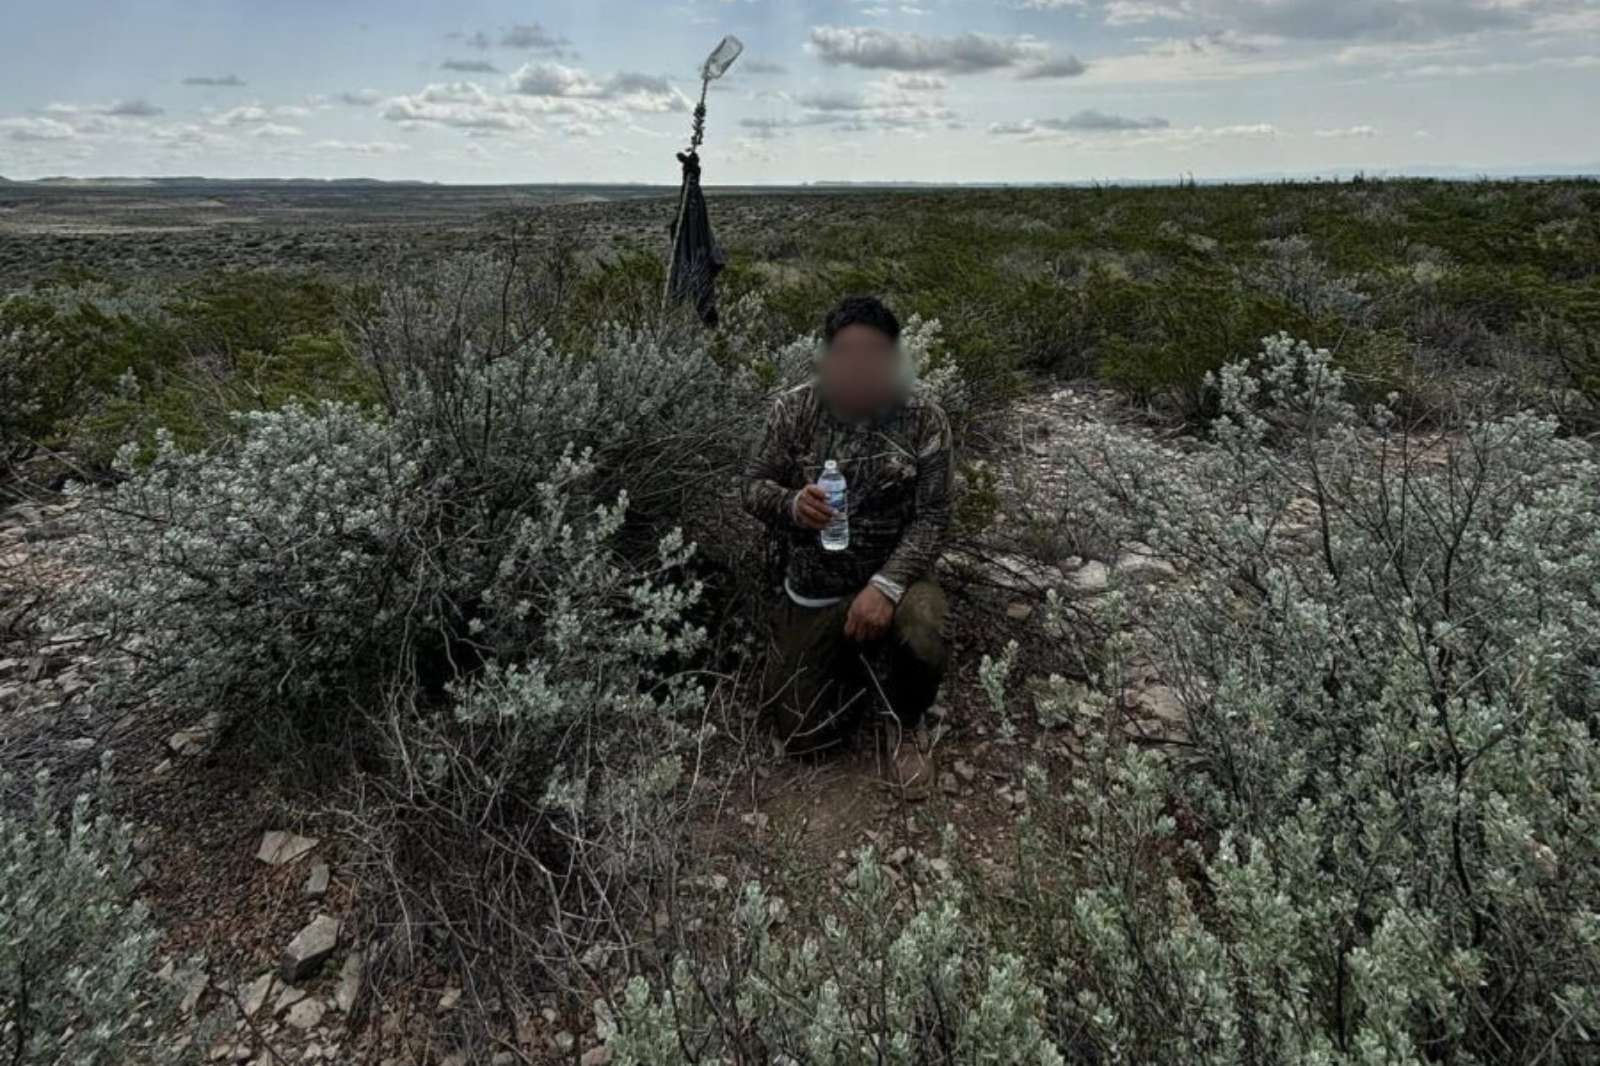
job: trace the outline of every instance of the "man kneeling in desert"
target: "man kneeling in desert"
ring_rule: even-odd
[[[927,740],[919,725],[938,692],[947,660],[942,630],[948,608],[931,574],[949,518],[952,470],[951,436],[946,415],[916,384],[893,313],[875,298],[850,298],[828,314],[814,380],[779,395],[770,412],[761,443],[743,475],[744,507],[789,542],[784,599],[776,613],[765,679],[766,697],[790,752],[804,753],[844,744],[867,722],[875,729],[889,782],[920,793],[932,777]],[[816,483],[831,459],[847,481],[848,547],[829,551],[820,534],[835,517],[827,492]]]

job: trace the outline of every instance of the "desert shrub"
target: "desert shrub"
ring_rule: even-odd
[[[1164,402],[1188,418],[1198,418],[1214,411],[1212,393],[1207,387],[1208,375],[1252,350],[1257,338],[1286,320],[1309,326],[1308,318],[1280,300],[1240,285],[1224,271],[1197,269],[1154,284],[1136,286],[1141,299],[1133,303],[1135,317],[1115,332],[1108,332],[1099,346],[1099,367],[1104,378],[1142,402]],[[1126,310],[1130,303],[1124,298],[1113,305]]]
[[[860,852],[837,912],[823,918],[820,933],[802,936],[777,929],[778,906],[756,883],[744,886],[725,953],[679,957],[665,986],[655,990],[643,976],[629,982],[608,1043],[613,1061],[626,1066],[736,1062],[837,1064],[932,1063],[1062,1064],[1043,1022],[1044,997],[1021,958],[995,951],[974,937],[958,893],[953,888],[910,909],[898,906],[893,882],[870,848]]]
[[[682,576],[690,551],[674,538],[665,539],[653,564],[626,564],[615,550],[626,502],[584,514],[574,485],[593,469],[574,460],[537,491],[537,503],[520,525],[484,600],[527,621],[522,646],[451,687],[446,701],[430,701],[396,692],[379,728],[383,772],[369,776],[357,802],[343,811],[343,822],[358,846],[357,873],[368,888],[369,978],[379,998],[404,984],[419,964],[445,958],[468,996],[455,1038],[463,1048],[488,1049],[547,1001],[551,988],[600,975],[610,952],[624,953],[649,905],[650,886],[671,871],[683,822],[700,797],[686,769],[695,746],[707,740],[705,692],[689,669],[706,635],[689,620],[701,590]]]
[[[1118,577],[1110,594],[1048,609],[1043,623],[1062,656],[1062,674],[1018,685],[1010,652],[979,669],[986,696],[1007,721],[1030,688],[1042,723],[1075,732],[1083,757],[1063,781],[1029,769],[1029,804],[1010,890],[962,923],[931,923],[973,948],[946,972],[971,975],[1010,950],[1060,1055],[1081,1062],[1333,1063],[1593,1061],[1600,1011],[1600,700],[1599,493],[1591,446],[1564,438],[1554,420],[1523,414],[1472,424],[1452,437],[1417,438],[1383,406],[1353,407],[1331,355],[1277,336],[1254,361],[1229,363],[1214,380],[1219,412],[1204,443],[1180,450],[1116,426],[1088,425],[1068,435],[1069,526],[1172,564],[1167,577]],[[810,1020],[827,1019],[824,1048],[840,1061],[903,1053],[915,1061],[995,1061],[945,1038],[985,1001],[972,983],[896,1017],[853,1008],[862,985],[877,990],[902,960],[933,956],[887,945],[901,927],[825,926],[825,937],[773,950],[771,936],[746,922],[728,953],[684,956],[674,976],[632,986],[614,1048],[673,1061],[812,1061]],[[1149,750],[1129,744],[1119,726],[1135,657],[1162,677],[1187,715],[1182,748]]]
[[[56,417],[72,390],[72,382],[59,380],[60,364],[55,361],[54,347],[46,335],[35,329],[12,325],[0,327],[0,475],[8,473],[14,465],[28,458],[52,431]]]
[[[123,665],[96,692],[104,706],[221,714],[224,722],[291,756],[347,746],[365,773],[351,795],[330,800],[371,876],[367,917],[378,934],[370,972],[375,990],[442,948],[475,993],[526,1006],[569,953],[551,947],[619,941],[621,891],[655,861],[664,823],[680,818],[679,754],[699,737],[706,699],[691,673],[704,638],[694,561],[676,527],[729,517],[722,504],[764,394],[718,366],[699,338],[668,319],[653,330],[595,326],[591,347],[559,348],[542,326],[543,309],[508,301],[514,264],[481,255],[385,289],[353,334],[381,401],[369,407],[330,402],[237,414],[233,432],[194,452],[161,435],[154,455],[109,489],[78,490],[83,536],[71,541],[72,561],[86,577],[63,600],[56,621],[97,625]],[[466,1026],[501,1016],[463,1011]]]
[[[369,382],[339,333],[337,305],[345,291],[304,277],[253,273],[162,290],[142,283],[117,288],[95,281],[55,284],[12,296],[0,305],[0,332],[28,345],[34,370],[27,386],[31,412],[25,425],[8,416],[12,440],[21,432],[33,447],[46,446],[83,472],[104,473],[125,441],[139,440],[148,459],[158,431],[166,431],[180,446],[196,449],[228,430],[232,412],[274,408],[295,400],[370,398]],[[9,373],[14,377],[20,362],[8,355]]]
[[[31,802],[23,810],[0,806],[0,1037],[7,1061],[24,1066],[62,1063],[101,1064],[175,1059],[168,1048],[152,1045],[152,1025],[170,1022],[178,1009],[178,993],[157,976],[153,965],[159,934],[146,907],[135,899],[131,828],[100,812],[89,795],[79,795],[64,818],[56,811],[47,776],[33,782]]]
[[[487,659],[521,646],[526,628],[512,597],[493,603],[484,593],[518,557],[518,531],[542,489],[577,456],[586,456],[581,486],[564,474],[562,484],[580,494],[577,513],[626,494],[646,547],[683,515],[706,479],[724,473],[743,442],[718,436],[741,423],[723,377],[703,350],[677,340],[612,329],[591,351],[560,351],[539,328],[524,335],[503,308],[493,261],[479,258],[422,286],[392,286],[357,335],[384,402],[377,411],[333,402],[237,415],[235,432],[206,449],[189,453],[162,435],[152,458],[109,492],[81,491],[87,535],[75,547],[87,578],[62,607],[62,618],[100,625],[135,667],[105,683],[105,698],[199,712],[221,706],[233,720],[286,729],[335,727],[344,709],[374,707],[392,685],[425,684],[435,691]]]
[[[1328,354],[1275,338],[1257,364],[1231,364],[1218,379],[1222,413],[1208,447],[1188,458],[1115,429],[1087,432],[1070,453],[1084,456],[1075,520],[1120,541],[1138,539],[1185,569],[1182,578],[1150,589],[1136,620],[1162,675],[1181,697],[1201,772],[1176,773],[1158,755],[1120,754],[1101,785],[1078,786],[1059,823],[1073,892],[1055,910],[1072,916],[1076,965],[1063,980],[1066,1025],[1085,1026],[1102,1052],[1143,1061],[1425,1061],[1453,1055],[1498,1062],[1587,1060],[1600,1010],[1600,807],[1596,807],[1596,565],[1600,539],[1593,457],[1588,446],[1562,439],[1554,422],[1525,414],[1470,426],[1459,437],[1422,442],[1402,431],[1385,408],[1353,409]],[[1184,850],[1174,813],[1198,824]]]
[[[206,451],[186,452],[163,433],[147,466],[123,468],[124,479],[111,490],[78,489],[86,535],[73,542],[73,553],[87,576],[58,607],[60,623],[99,626],[109,644],[131,655],[129,669],[108,673],[101,690],[109,705],[145,705],[196,715],[221,709],[229,720],[280,733],[318,722],[331,727],[352,703],[368,698],[405,663],[402,648],[407,631],[434,634],[443,623],[439,600],[451,585],[430,584],[413,539],[437,515],[438,501],[429,497],[420,454],[409,453],[393,427],[352,406],[331,404],[237,415],[237,432]]]
[[[1359,290],[1351,279],[1335,275],[1315,253],[1310,241],[1302,236],[1263,241],[1264,261],[1253,270],[1253,284],[1311,318],[1335,317],[1354,324],[1363,324],[1369,317],[1369,298]]]

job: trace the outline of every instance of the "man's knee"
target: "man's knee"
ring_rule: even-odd
[[[923,580],[912,585],[906,592],[897,608],[894,621],[894,635],[897,641],[919,662],[939,672],[944,670],[947,654],[943,633],[948,610],[945,595],[933,580]]]

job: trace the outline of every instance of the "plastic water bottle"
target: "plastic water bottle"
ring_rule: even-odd
[[[819,534],[821,546],[828,551],[840,551],[848,548],[849,539],[847,483],[835,460],[827,460],[818,485],[827,495],[830,506],[834,509],[834,515],[829,524]]]

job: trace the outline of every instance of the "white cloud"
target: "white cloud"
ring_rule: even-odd
[[[51,118],[18,117],[20,118],[0,119],[0,135],[14,142],[50,142],[70,140],[78,134],[70,124]]]
[[[817,26],[811,32],[808,48],[826,64],[908,72],[937,72],[949,74],[967,74],[1017,67],[1027,63],[1040,63],[1049,59],[1049,49],[1042,41],[1030,36],[1004,37],[972,32],[949,36],[934,36],[869,27]]]
[[[1087,65],[1075,56],[1067,55],[1052,58],[1028,67],[1019,76],[1026,80],[1071,78],[1083,75],[1088,69]]]
[[[102,114],[114,117],[137,118],[150,118],[159,116],[165,113],[163,108],[154,105],[142,99],[118,101],[103,109]]]
[[[1370,125],[1356,125],[1351,127],[1318,129],[1313,132],[1315,137],[1326,139],[1369,139],[1378,136],[1378,130]]]
[[[524,98],[495,94],[470,81],[430,85],[417,93],[392,97],[385,101],[382,114],[385,119],[405,126],[432,125],[468,130],[503,132],[529,131],[537,128],[536,109]]]
[[[894,88],[907,92],[936,92],[946,90],[949,84],[944,77],[933,74],[903,73],[893,73],[888,80]]]
[[[989,126],[989,132],[994,135],[1026,137],[1032,139],[1044,139],[1053,133],[1132,133],[1165,130],[1171,128],[1168,119],[1155,116],[1136,118],[1086,108],[1066,118],[1043,118],[994,123]]]
[[[376,157],[401,153],[409,150],[408,146],[402,143],[386,141],[374,141],[354,142],[337,139],[326,139],[313,143],[312,149],[318,151]]]
[[[522,95],[539,98],[606,101],[624,110],[651,113],[687,110],[688,101],[665,77],[632,72],[619,72],[602,83],[583,70],[547,61],[526,64],[510,77],[512,91]]]
[[[514,25],[502,33],[499,42],[501,47],[530,50],[558,51],[571,43],[565,39],[549,33],[541,24],[535,23]]]
[[[306,107],[295,105],[267,106],[259,104],[249,104],[231,108],[212,117],[210,121],[213,125],[232,127],[246,127],[274,122],[283,119],[303,118],[311,113]]]
[[[581,70],[553,62],[527,63],[510,77],[513,91],[532,96],[572,97],[593,97],[601,95],[602,87]]]
[[[1078,0],[1025,0],[1026,6],[1045,9],[1079,8],[1112,25],[1164,23],[1228,28],[1246,34],[1264,34],[1288,40],[1321,41],[1423,41],[1457,37],[1495,30],[1533,28],[1546,19],[1568,13],[1574,8],[1574,0]]]

